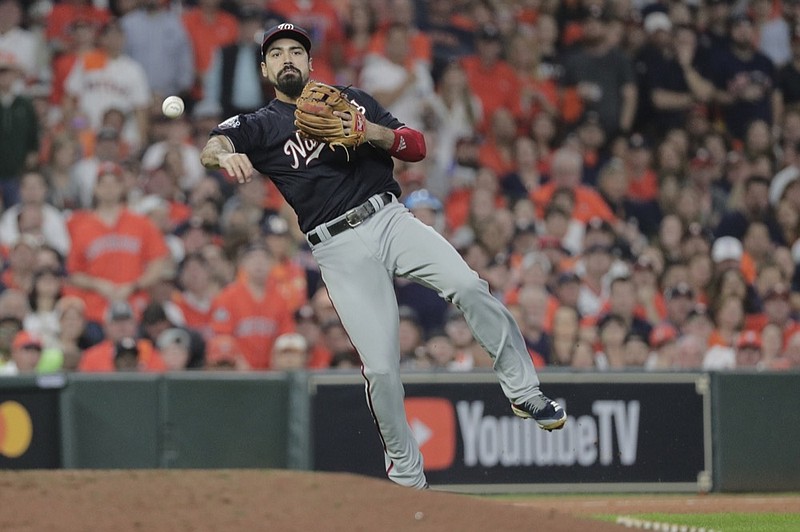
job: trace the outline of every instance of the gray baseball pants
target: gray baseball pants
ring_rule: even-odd
[[[430,227],[417,220],[401,203],[394,200],[359,225],[311,247],[332,301],[345,329],[362,360],[367,400],[384,445],[386,469],[389,478],[400,485],[422,489],[426,484],[421,453],[406,419],[399,361],[398,305],[393,285],[393,276],[401,276],[430,287],[461,310],[476,339],[494,359],[493,367],[505,395],[513,403],[522,402],[538,394],[539,380],[519,329],[508,309],[490,294],[487,283],[470,268],[448,241]]]

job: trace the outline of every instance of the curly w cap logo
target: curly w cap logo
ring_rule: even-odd
[[[16,401],[7,401],[0,404],[0,454],[9,458],[17,458],[23,455],[28,449],[32,440],[33,430],[32,422],[29,414],[25,407]]]
[[[424,468],[429,471],[446,469],[453,464],[456,451],[456,429],[455,412],[452,404],[448,399],[434,398],[407,398],[404,402],[408,422],[419,445],[424,459]]]

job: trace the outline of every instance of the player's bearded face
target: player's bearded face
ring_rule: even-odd
[[[301,71],[292,65],[286,65],[278,72],[275,85],[277,89],[291,98],[295,98],[299,97],[307,81],[308,76],[303,74]]]

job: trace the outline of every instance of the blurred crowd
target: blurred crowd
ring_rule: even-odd
[[[800,367],[800,33],[800,0],[60,0],[0,0],[0,249],[0,374],[67,371],[170,371],[188,369],[282,370],[359,367],[359,360],[337,316],[294,215],[265,175],[239,187],[228,175],[201,167],[198,154],[213,127],[236,114],[257,110],[275,95],[260,75],[259,43],[264,29],[282,21],[301,25],[312,35],[313,76],[322,82],[363,87],[403,123],[425,132],[429,156],[420,163],[394,162],[406,207],[450,241],[516,316],[536,366],[586,370],[790,369]],[[428,288],[400,279],[395,283],[400,307],[400,355],[403,368],[467,371],[492,365],[458,310]],[[159,104],[169,94],[186,100],[186,114],[174,120],[162,117]]]

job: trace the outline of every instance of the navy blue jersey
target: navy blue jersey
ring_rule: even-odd
[[[298,216],[299,227],[305,232],[340,215],[378,193],[390,192],[397,196],[401,193],[400,187],[393,177],[393,161],[387,151],[365,143],[348,154],[342,146],[331,149],[330,145],[302,138],[294,125],[295,105],[275,99],[255,113],[237,115],[226,120],[212,130],[211,135],[225,135],[231,140],[236,152],[246,154],[257,171],[271,179]],[[391,129],[404,126],[368,94],[352,87],[344,90],[347,98],[360,108],[368,120]]]

